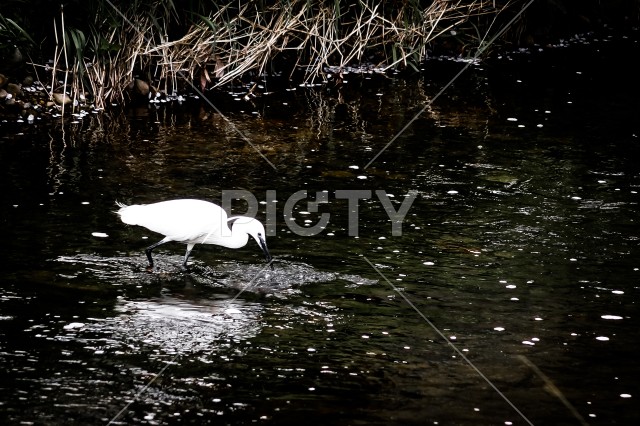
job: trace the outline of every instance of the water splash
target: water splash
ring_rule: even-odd
[[[279,260],[273,263],[273,268],[265,268],[265,264],[247,264],[235,262],[227,262],[212,266],[203,266],[198,262],[192,265],[191,273],[186,274],[180,271],[181,258],[171,257],[161,260],[164,266],[153,273],[146,272],[146,259],[142,257],[102,257],[95,255],[78,254],[73,256],[60,256],[52,261],[68,264],[68,271],[57,268],[61,277],[71,279],[89,276],[106,281],[117,286],[134,284],[139,285],[150,285],[160,281],[164,283],[183,280],[188,277],[191,282],[211,287],[229,288],[259,293],[290,291],[305,285],[343,280],[348,288],[376,284],[377,280],[368,279],[358,275],[321,271],[306,263],[286,260]]]

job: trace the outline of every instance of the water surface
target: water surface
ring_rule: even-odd
[[[632,424],[640,420],[633,401],[638,397],[636,347],[638,337],[638,188],[638,84],[625,52],[638,47],[633,38],[617,35],[534,52],[516,53],[475,65],[433,104],[368,168],[364,167],[464,64],[454,61],[428,61],[423,79],[353,78],[341,89],[295,87],[266,99],[224,103],[229,122],[194,99],[184,104],[134,108],[108,116],[96,114],[63,127],[38,123],[30,126],[2,123],[0,144],[3,254],[0,293],[0,416],[4,424],[249,424],[300,424],[312,418],[324,424]],[[162,238],[142,228],[123,225],[114,213],[116,201],[138,203],[188,197],[219,201],[223,190],[248,190],[261,202],[258,217],[264,221],[269,193],[277,198],[275,235],[267,238],[275,263],[267,268],[255,243],[239,250],[195,246],[189,274],[179,271],[185,246],[170,243],[155,250],[156,272],[147,272],[144,248]],[[302,201],[292,215],[297,224],[313,226],[323,213],[331,214],[327,229],[312,237],[292,233],[283,214],[287,197],[300,190],[328,192],[329,200],[316,214]],[[402,225],[402,236],[395,236],[376,189],[388,193],[396,209],[413,190],[418,194]],[[372,198],[359,200],[358,238],[350,235],[348,200],[336,199],[335,190],[370,190]]]

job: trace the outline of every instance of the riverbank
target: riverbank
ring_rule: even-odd
[[[222,112],[242,112],[255,110],[255,103],[285,102],[292,91],[308,91],[312,93],[319,90],[328,95],[339,97],[348,92],[347,87],[370,86],[384,86],[387,80],[400,78],[414,81],[421,80],[439,82],[443,85],[457,73],[462,64],[471,61],[477,66],[484,64],[508,63],[511,59],[529,56],[552,55],[574,46],[587,45],[596,42],[620,43],[630,38],[637,40],[637,27],[621,29],[606,27],[596,32],[590,32],[559,39],[544,45],[534,44],[513,49],[494,49],[484,58],[473,59],[448,52],[426,58],[417,70],[389,70],[370,64],[358,66],[332,67],[323,67],[321,77],[313,82],[305,82],[303,72],[290,77],[281,74],[261,75],[245,81],[238,80],[225,86],[205,88],[198,87],[190,81],[184,80],[181,91],[169,94],[140,79],[134,79],[126,89],[127,97],[120,103],[113,102],[104,107],[99,107],[89,92],[72,94],[51,93],[51,82],[43,82],[29,73],[20,79],[0,73],[0,123],[19,125],[32,125],[42,123],[78,123],[88,116],[133,107],[162,108],[168,106],[178,107],[189,104],[202,106],[202,110],[218,110]]]

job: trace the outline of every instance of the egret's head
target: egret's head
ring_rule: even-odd
[[[266,236],[265,229],[261,222],[252,218],[241,216],[238,216],[227,219],[234,232],[242,231],[253,237],[263,251],[266,261],[270,262],[272,258],[268,250],[266,242]]]

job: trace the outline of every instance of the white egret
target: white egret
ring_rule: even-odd
[[[261,222],[252,218],[241,216],[228,217],[226,212],[219,206],[210,202],[194,199],[177,199],[150,204],[132,205],[127,205],[117,202],[120,209],[116,212],[125,224],[138,225],[165,236],[162,240],[148,247],[145,251],[151,268],[155,265],[151,256],[153,249],[165,243],[173,241],[188,244],[182,265],[186,269],[189,256],[195,244],[213,244],[234,249],[243,247],[247,244],[249,235],[253,237],[261,248],[268,263],[272,259],[267,248],[265,237],[265,229]]]

